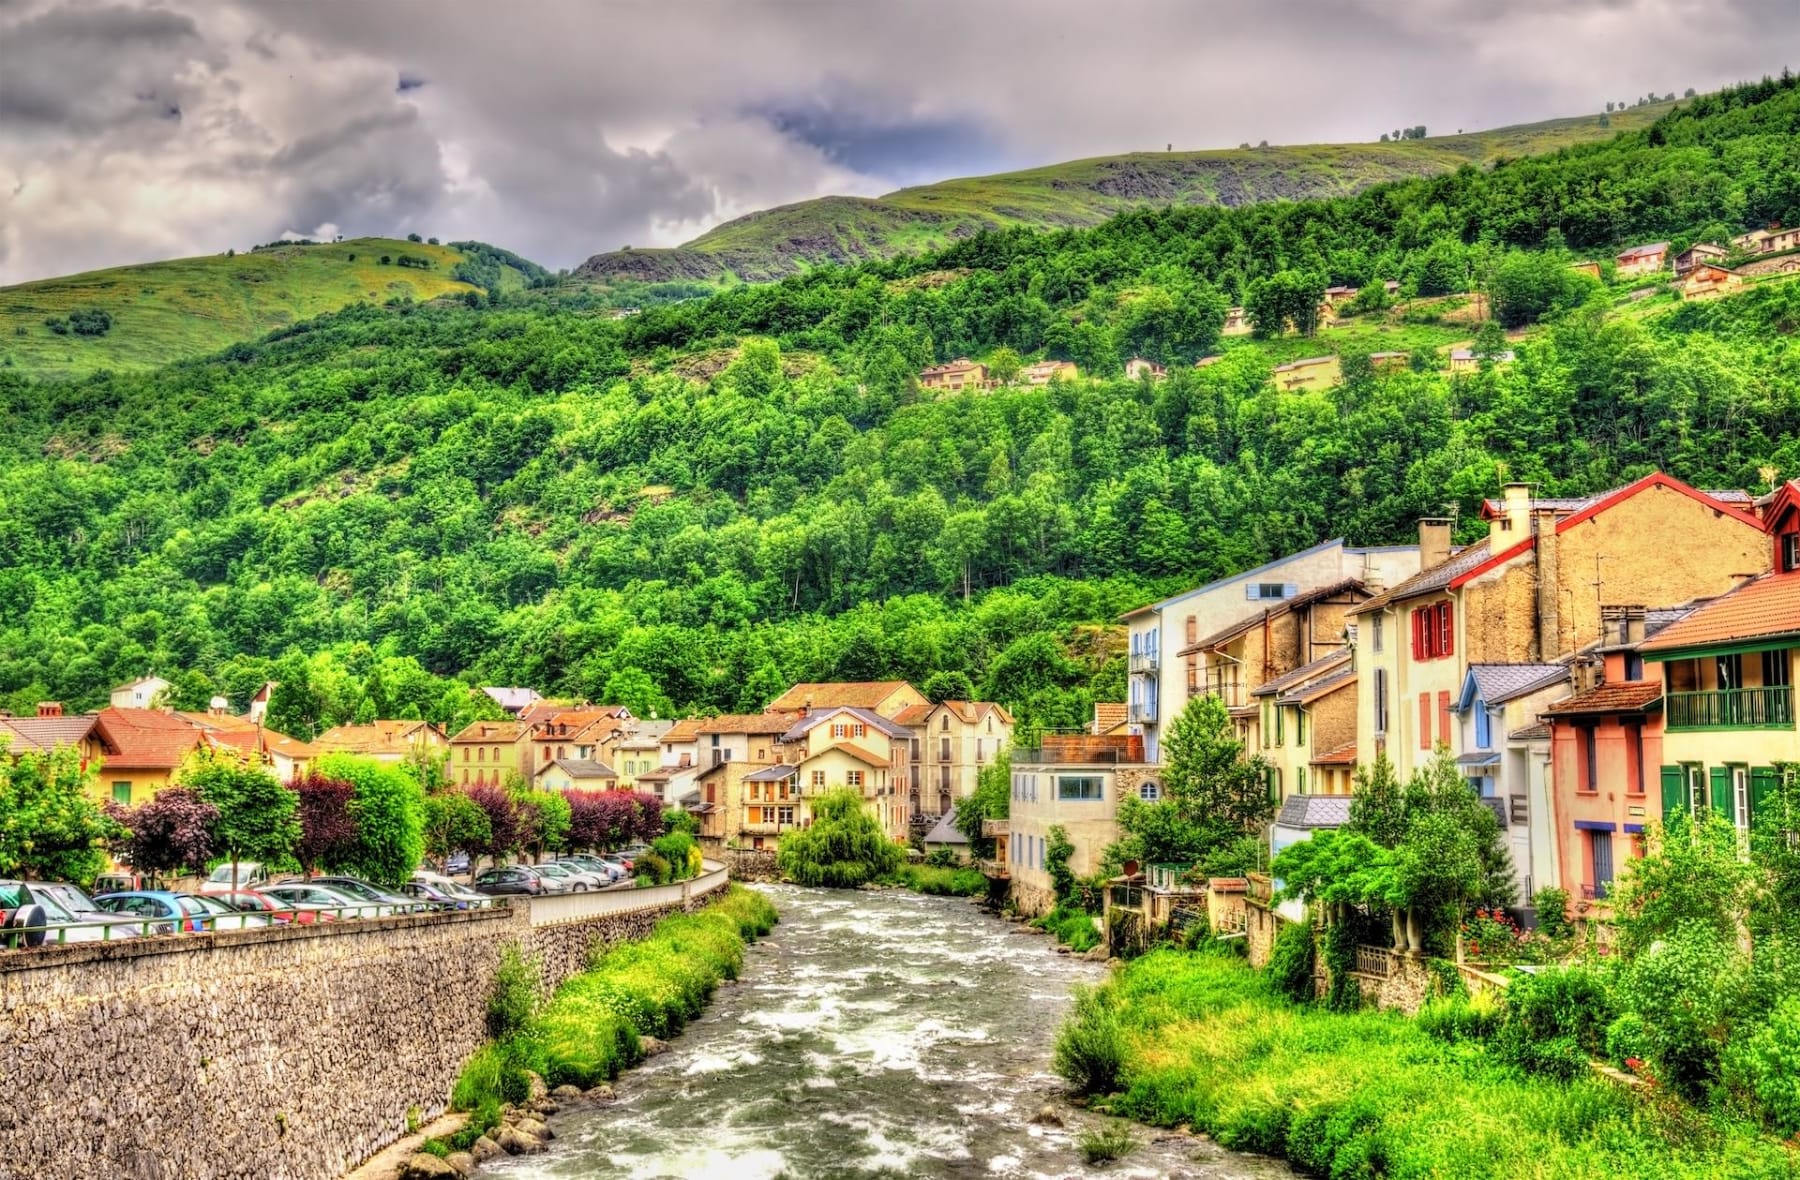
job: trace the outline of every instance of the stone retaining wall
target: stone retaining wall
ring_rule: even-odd
[[[780,875],[777,865],[776,852],[772,850],[728,849],[721,853],[720,857],[728,867],[731,880],[750,882],[776,882]]]
[[[234,931],[0,953],[0,1180],[189,1180],[333,1180],[408,1130],[408,1121],[442,1113],[462,1064],[484,1042],[484,1006],[502,947],[511,942],[542,958],[547,986],[580,969],[594,946],[639,937],[668,912],[699,907],[718,894],[708,892],[640,908],[534,926],[527,905],[463,913],[403,916],[278,930]]]

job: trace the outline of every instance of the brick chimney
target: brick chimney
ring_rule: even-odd
[[[1420,518],[1419,525],[1420,567],[1422,571],[1433,568],[1448,560],[1450,554],[1452,522],[1447,518]]]
[[[1490,523],[1490,550],[1497,553],[1518,543],[1527,537],[1531,518],[1531,484],[1514,482],[1503,485],[1501,511]]]
[[[1535,557],[1537,580],[1537,657],[1542,662],[1552,661],[1560,655],[1561,641],[1560,633],[1558,555],[1555,512],[1550,509],[1539,509],[1532,513],[1533,526],[1536,537]]]
[[[60,702],[50,701],[37,702],[35,715],[39,718],[57,718],[63,716],[63,707]]]

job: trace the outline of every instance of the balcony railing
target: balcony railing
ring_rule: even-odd
[[[981,831],[984,838],[1006,837],[1010,834],[1009,825],[1009,819],[983,819]]]
[[[795,829],[800,826],[795,822],[746,822],[741,825],[741,829],[744,833],[760,835],[772,835]]]
[[[1141,701],[1130,704],[1130,722],[1137,723],[1154,722],[1157,718],[1157,704],[1153,701]]]
[[[1142,909],[1144,891],[1136,885],[1118,884],[1109,887],[1111,905],[1116,908]]]
[[[1267,907],[1271,905],[1273,889],[1272,879],[1265,874],[1251,873],[1246,875],[1246,897],[1248,901]]]
[[[978,861],[979,870],[988,878],[1005,880],[1009,878],[1009,869],[1006,862],[998,859]]]
[[[1388,948],[1359,944],[1354,948],[1354,973],[1379,978],[1387,978],[1392,972],[1393,952]]]
[[[1666,695],[1665,716],[1668,729],[1720,729],[1793,728],[1794,720],[1791,686],[1769,686],[1763,687],[1691,692],[1671,692]]]
[[[1151,673],[1157,671],[1159,664],[1159,653],[1154,651],[1141,651],[1133,653],[1129,656],[1129,671],[1135,673]]]

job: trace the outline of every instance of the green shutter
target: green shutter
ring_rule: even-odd
[[[1772,805],[1778,782],[1778,777],[1774,768],[1767,767],[1752,768],[1749,793],[1750,801],[1750,820],[1753,825],[1766,807]]]
[[[1728,767],[1712,767],[1710,773],[1711,808],[1715,813],[1729,821],[1733,814],[1733,804],[1730,771]]]
[[[1685,809],[1685,790],[1683,778],[1683,768],[1677,765],[1661,767],[1662,815],[1665,821],[1675,813]]]

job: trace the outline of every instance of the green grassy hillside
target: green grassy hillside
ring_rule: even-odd
[[[476,289],[451,275],[466,254],[450,247],[379,238],[364,238],[327,244],[286,246],[230,255],[213,255],[114,268],[0,288],[0,363],[38,374],[76,375],[103,369],[142,368],[214,352],[284,326],[361,301],[380,304],[394,298],[422,300]],[[60,334],[46,324],[86,309],[100,309],[113,319],[104,335]],[[429,269],[395,265],[402,254],[428,261]]]
[[[1614,113],[1603,127],[1599,116],[1560,119],[1472,133],[1388,143],[1331,144],[1167,153],[1139,153],[1079,160],[1040,168],[903,189],[879,198],[831,196],[761,211],[726,223],[675,249],[618,251],[589,258],[576,277],[629,291],[640,284],[718,284],[770,281],[817,263],[846,263],[935,249],[980,230],[1012,227],[1065,228],[1094,225],[1131,208],[1171,204],[1236,206],[1265,201],[1327,198],[1354,194],[1374,184],[1448,172],[1466,164],[1487,165],[1499,159],[1541,154],[1647,126],[1674,104],[1662,103]]]

